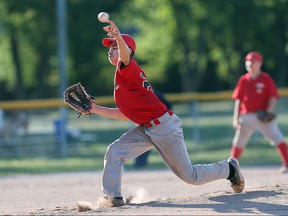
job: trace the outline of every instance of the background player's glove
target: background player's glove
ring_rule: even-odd
[[[276,118],[276,114],[271,112],[269,112],[262,110],[258,110],[257,112],[257,116],[260,121],[263,122],[269,122]]]
[[[80,114],[89,115],[91,114],[90,111],[92,107],[92,103],[94,103],[93,99],[95,99],[89,95],[81,84],[82,83],[77,83],[67,88],[64,93],[64,100],[68,106],[69,105],[72,108],[77,111],[79,115],[78,118],[82,115]]]

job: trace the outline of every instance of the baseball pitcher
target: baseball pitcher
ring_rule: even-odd
[[[85,99],[84,114],[97,114],[109,118],[126,121],[130,120],[139,125],[129,130],[108,146],[104,159],[104,167],[102,181],[102,187],[105,199],[111,201],[111,206],[120,206],[129,203],[129,199],[123,198],[121,190],[121,179],[123,171],[123,167],[125,163],[154,148],[158,151],[164,162],[174,174],[187,183],[194,185],[200,185],[220,179],[228,179],[231,183],[233,190],[237,193],[241,193],[244,188],[244,179],[241,173],[237,159],[231,158],[215,163],[193,165],[189,158],[183,136],[183,131],[180,119],[170,110],[161,101],[154,93],[152,87],[147,78],[145,73],[133,57],[136,52],[136,44],[134,38],[126,34],[121,34],[115,23],[111,20],[107,20],[108,25],[103,28],[109,37],[102,39],[102,44],[108,48],[108,59],[111,64],[115,66],[114,81],[114,97],[117,107],[111,108],[97,105],[91,98]],[[76,110],[80,112],[84,108],[78,102],[83,98],[88,98],[85,95],[71,101],[77,101],[77,105],[82,107]],[[75,97],[74,93],[70,91],[69,95]],[[75,109],[75,105],[70,106]],[[82,90],[77,91],[81,94]]]

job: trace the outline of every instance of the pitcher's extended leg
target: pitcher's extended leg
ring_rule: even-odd
[[[156,147],[160,154],[163,160],[170,169],[175,174],[184,181],[190,184],[199,185],[219,179],[228,178],[229,174],[229,163],[225,160],[215,163],[210,164],[206,164],[192,165],[186,147],[183,137],[183,132],[181,122],[177,116],[174,115],[168,120],[155,128],[147,129],[146,132],[151,138]]]

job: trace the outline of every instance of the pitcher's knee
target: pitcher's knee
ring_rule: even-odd
[[[107,161],[113,162],[119,164],[117,165],[121,165],[125,163],[124,160],[123,156],[118,152],[120,150],[115,146],[112,145],[114,144],[110,144],[108,147],[104,156],[104,160]]]

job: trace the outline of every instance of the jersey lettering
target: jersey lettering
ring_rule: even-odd
[[[263,91],[265,84],[263,83],[256,83],[256,92],[259,94],[261,94]]]
[[[121,85],[119,85],[116,83],[115,82],[114,89],[117,90],[118,90],[120,86]]]
[[[140,73],[140,76],[142,80],[143,78],[142,86],[149,91],[152,91],[152,87],[150,83],[149,83],[147,79],[143,73]]]

